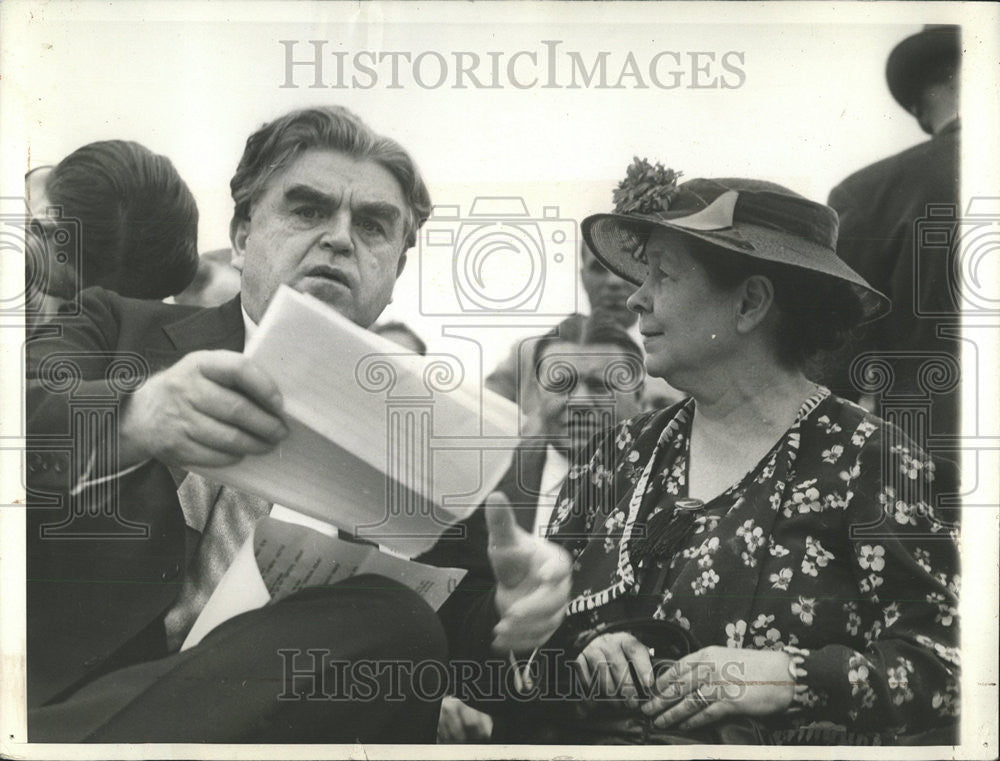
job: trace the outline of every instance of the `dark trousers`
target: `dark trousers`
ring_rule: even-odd
[[[106,673],[61,701],[28,711],[28,738],[33,742],[434,743],[441,693],[432,683],[427,690],[420,689],[420,663],[446,663],[446,640],[435,612],[412,591],[383,577],[368,575],[353,578],[331,587],[307,589],[277,604],[240,615],[217,627],[195,648]]]

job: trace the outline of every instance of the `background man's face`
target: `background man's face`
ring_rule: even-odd
[[[25,195],[29,224],[26,239],[26,256],[29,266],[39,280],[32,284],[50,295],[65,299],[74,298],[78,290],[78,274],[72,260],[58,253],[79,246],[81,241],[77,240],[72,244],[57,245],[56,234],[75,235],[76,228],[70,224],[61,224],[59,215],[52,216],[48,212],[50,201],[45,188],[46,177],[51,173],[51,168],[45,168],[31,173],[26,180]]]
[[[638,315],[628,310],[626,303],[629,296],[636,290],[635,286],[613,274],[595,257],[585,243],[581,243],[581,279],[592,311],[603,310],[607,312],[623,327],[628,327],[635,323]]]
[[[45,186],[47,178],[52,171],[52,167],[44,167],[32,172],[26,177],[25,188],[25,198],[30,218],[41,217],[49,203]]]
[[[641,381],[645,376],[641,360],[613,344],[582,345],[566,342],[556,342],[543,348],[537,368],[540,404],[534,414],[540,415],[543,432],[551,437],[569,437],[569,445],[575,449],[582,447],[597,433],[640,412]]]
[[[379,334],[383,337],[408,350],[418,354],[422,353],[423,347],[416,342],[411,334],[401,330],[391,329],[389,330],[380,330]]]
[[[399,184],[390,172],[372,160],[354,158],[330,149],[311,149],[302,153],[286,168],[272,177],[251,209],[249,219],[239,221],[233,231],[234,266],[242,268],[242,303],[252,321],[259,322],[279,285],[285,284],[321,299],[363,328],[371,325],[389,302],[394,284],[405,263],[404,244],[404,220],[407,206]]]

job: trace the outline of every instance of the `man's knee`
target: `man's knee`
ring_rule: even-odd
[[[402,584],[380,576],[367,574],[354,577],[329,587],[308,588],[288,598],[275,607],[273,615],[280,622],[285,633],[317,647],[329,646],[346,658],[374,658],[445,661],[447,654],[447,642],[437,614],[418,594]]]
[[[443,662],[447,659],[447,640],[437,614],[420,595],[402,584],[377,575],[362,575],[354,578],[358,590],[365,596],[368,609],[385,627],[384,646],[395,652],[401,652],[417,660],[435,660]]]

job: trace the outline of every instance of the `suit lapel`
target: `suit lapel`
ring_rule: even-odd
[[[184,352],[196,349],[226,349],[240,352],[243,348],[245,334],[240,299],[238,295],[232,300],[218,307],[201,310],[182,319],[164,326],[164,331],[178,350]]]
[[[192,351],[222,349],[234,351],[242,351],[245,339],[245,333],[239,296],[218,307],[203,309],[161,327],[172,349],[146,348],[143,353],[150,364],[153,373],[172,365],[182,357]]]

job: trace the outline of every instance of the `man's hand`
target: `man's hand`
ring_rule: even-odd
[[[442,701],[437,732],[437,743],[452,743],[471,744],[488,743],[492,732],[493,720],[490,716],[467,705],[456,697],[450,696],[445,696]]]
[[[495,492],[486,499],[485,512],[489,535],[489,558],[497,581],[496,606],[501,618],[494,630],[493,648],[497,651],[528,652],[546,642],[562,622],[569,597],[571,577],[571,560],[566,550],[556,544],[530,534],[517,525],[511,506],[503,494]]]
[[[282,397],[273,380],[241,353],[215,350],[190,353],[169,368],[151,377],[129,400],[122,419],[119,454],[121,468],[152,458],[167,464],[183,467],[200,466],[216,467],[234,464],[247,455],[267,453],[288,435],[288,430],[282,419]]]

